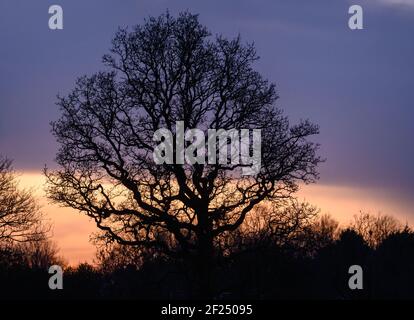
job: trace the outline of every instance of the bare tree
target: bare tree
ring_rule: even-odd
[[[43,237],[35,241],[25,242],[14,245],[14,249],[19,252],[21,252],[25,259],[26,264],[31,268],[46,269],[53,265],[58,265],[64,268],[67,264],[66,262],[59,254],[59,250],[56,243]]]
[[[20,242],[35,241],[44,239],[48,230],[48,226],[44,222],[43,216],[34,198],[31,193],[31,190],[27,190],[19,188],[16,174],[13,170],[12,165],[12,161],[8,159],[0,157],[0,242]]]
[[[276,203],[291,197],[298,190],[298,182],[312,183],[318,176],[316,168],[321,160],[317,154],[318,145],[306,138],[318,133],[318,127],[306,120],[292,126],[275,103],[278,97],[274,86],[253,69],[253,64],[258,58],[252,44],[243,44],[239,38],[228,40],[220,36],[213,38],[205,27],[200,24],[196,15],[184,13],[175,18],[166,13],[157,18],[151,18],[131,31],[120,29],[113,40],[111,54],[104,56],[103,61],[110,70],[79,79],[74,90],[67,97],[59,97],[59,105],[62,113],[61,118],[52,124],[52,130],[60,145],[57,158],[60,169],[53,171],[44,170],[48,180],[48,196],[57,203],[80,210],[95,220],[98,227],[110,238],[122,244],[158,248],[170,255],[193,258],[204,289],[208,287],[211,264],[215,254],[214,241],[220,234],[237,230],[255,206],[265,201]],[[172,132],[175,140],[178,134],[175,128],[176,121],[183,121],[185,129],[198,128],[207,133],[207,129],[261,129],[261,170],[256,176],[244,176],[239,173],[244,164],[154,164],[153,153],[156,145],[152,138],[158,129],[165,128]]]
[[[99,236],[98,238],[94,240],[97,249],[96,262],[102,272],[106,274],[125,268],[133,268],[137,270],[141,268],[144,264],[146,262],[152,261],[162,256],[162,252],[157,251],[156,249],[143,247],[127,246],[114,242],[110,243],[104,242],[100,242]]]
[[[354,220],[351,224],[351,228],[353,229],[364,238],[364,239],[372,248],[376,248],[382,241],[392,234],[396,233],[403,230],[403,226],[398,220],[391,216],[379,214],[373,215],[369,213],[365,212],[360,212],[360,214],[354,216]]]
[[[284,204],[270,205],[269,203],[261,204],[254,208],[237,230],[223,234],[217,240],[217,244],[226,255],[237,253],[242,253],[247,250],[253,250],[278,247],[281,248],[287,248],[293,245],[297,246],[297,242],[303,240],[303,235],[314,223],[320,210],[306,202],[300,204],[296,199],[292,199]]]
[[[322,215],[317,215],[314,220],[303,229],[294,240],[294,246],[298,253],[304,255],[313,256],[319,252],[323,248],[334,243],[335,240],[337,240],[342,230],[341,229],[338,222],[332,217],[328,214],[324,214]]]

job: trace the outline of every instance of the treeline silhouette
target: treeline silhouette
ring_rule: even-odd
[[[220,250],[212,275],[213,299],[379,299],[414,298],[414,232],[410,227],[402,225],[394,217],[360,213],[348,227],[341,228],[333,218],[327,215],[318,215],[315,208],[305,204],[289,210],[295,212],[296,222],[289,216],[289,226],[279,219],[279,229],[269,223],[269,214],[265,215],[267,209],[262,207],[257,216],[224,243],[216,244]],[[74,267],[64,267],[63,290],[51,290],[48,286],[48,266],[55,264],[65,264],[57,255],[57,251],[47,240],[29,244],[3,246],[0,252],[0,299],[28,298],[45,299],[187,299],[197,297],[197,277],[186,262],[167,257],[159,252],[106,243],[98,238],[96,242],[98,250],[95,266],[84,263]],[[363,270],[363,290],[351,290],[347,284],[351,275],[347,272],[351,265],[360,265]]]

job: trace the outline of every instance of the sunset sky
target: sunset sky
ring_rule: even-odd
[[[34,187],[45,212],[54,225],[54,239],[61,249],[61,254],[71,263],[93,260],[94,248],[88,241],[91,232],[96,231],[93,223],[80,213],[50,205],[43,196],[43,179],[41,171],[45,165],[53,169],[57,146],[50,132],[49,122],[57,118],[56,95],[68,93],[78,76],[102,70],[101,57],[108,52],[111,39],[118,27],[139,24],[150,15],[159,15],[168,9],[173,14],[186,9],[200,14],[200,19],[213,33],[233,37],[239,33],[246,42],[254,42],[261,59],[256,64],[258,70],[276,85],[280,98],[278,102],[293,122],[305,117],[320,125],[321,133],[316,139],[321,145],[321,153],[327,160],[320,168],[321,179],[316,185],[304,187],[298,197],[319,206],[323,213],[330,213],[346,224],[359,210],[395,215],[402,221],[414,222],[414,123],[414,89],[414,0],[337,0],[287,1],[263,0],[203,1],[113,0],[57,1],[1,0],[0,5],[0,153],[14,160],[14,167],[20,172],[22,185]],[[351,4],[360,4],[364,10],[364,30],[351,31],[348,27],[348,9]],[[64,14],[64,30],[48,30],[48,7],[53,4],[61,4]]]

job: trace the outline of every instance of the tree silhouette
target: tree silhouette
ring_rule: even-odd
[[[19,188],[17,178],[12,166],[12,161],[6,158],[0,157],[0,245],[12,242],[23,242],[44,240],[49,227],[43,223],[43,216],[34,198],[31,194],[31,190],[26,190]]]
[[[175,18],[166,13],[157,18],[151,17],[141,26],[137,26],[131,31],[120,29],[113,40],[110,54],[104,56],[103,60],[109,71],[79,78],[75,87],[68,96],[58,98],[62,117],[51,125],[60,147],[57,155],[58,171],[44,170],[48,180],[47,195],[58,204],[74,208],[92,217],[109,240],[114,240],[121,244],[156,248],[173,257],[183,257],[194,262],[194,272],[200,275],[200,283],[205,294],[209,291],[210,273],[216,252],[215,241],[219,235],[236,230],[259,203],[266,202],[276,205],[291,197],[298,188],[298,182],[312,183],[318,176],[316,168],[321,159],[317,154],[318,145],[307,138],[318,133],[318,127],[306,120],[292,126],[275,103],[278,97],[274,86],[253,69],[253,64],[258,58],[252,44],[242,44],[240,37],[230,40],[220,36],[213,38],[208,30],[198,22],[198,16],[185,12]],[[205,132],[209,129],[261,129],[261,170],[254,176],[243,176],[240,172],[245,164],[155,164],[153,157],[155,143],[152,138],[158,129],[165,128],[171,131],[175,139],[178,133],[175,128],[176,121],[183,121],[185,130],[197,127]]]
[[[375,278],[374,277],[375,284],[374,289],[375,298],[380,299],[388,298],[389,299],[414,299],[414,279],[413,275],[414,265],[413,251],[414,247],[414,233],[410,228],[406,227],[405,228],[387,235],[378,246],[376,252],[373,266]]]
[[[360,212],[359,215],[355,215],[354,220],[352,224],[352,228],[359,234],[363,237],[366,242],[373,248],[379,246],[384,239],[393,234],[401,231],[404,229],[402,224],[398,220],[392,216],[384,215],[380,214],[374,215],[364,212]]]

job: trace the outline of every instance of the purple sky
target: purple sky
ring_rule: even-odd
[[[76,77],[102,70],[101,57],[109,50],[111,38],[118,27],[142,23],[145,16],[162,14],[168,8],[172,14],[187,9],[200,15],[200,20],[213,32],[232,37],[239,33],[245,41],[254,41],[261,59],[256,68],[276,84],[281,98],[278,103],[294,121],[300,118],[309,118],[321,126],[321,134],[317,139],[322,145],[322,154],[328,161],[320,167],[321,183],[363,187],[380,187],[407,199],[413,199],[414,180],[414,0],[360,0],[355,2],[364,8],[364,30],[352,31],[347,27],[349,2],[345,0],[259,1],[202,1],[112,0],[57,1],[1,0],[0,6],[0,153],[14,159],[16,169],[40,171],[45,164],[52,167],[57,145],[50,133],[49,122],[57,118],[56,95],[66,93],[72,88]],[[48,29],[48,7],[53,4],[62,5],[64,13],[64,31],[52,31]]]

